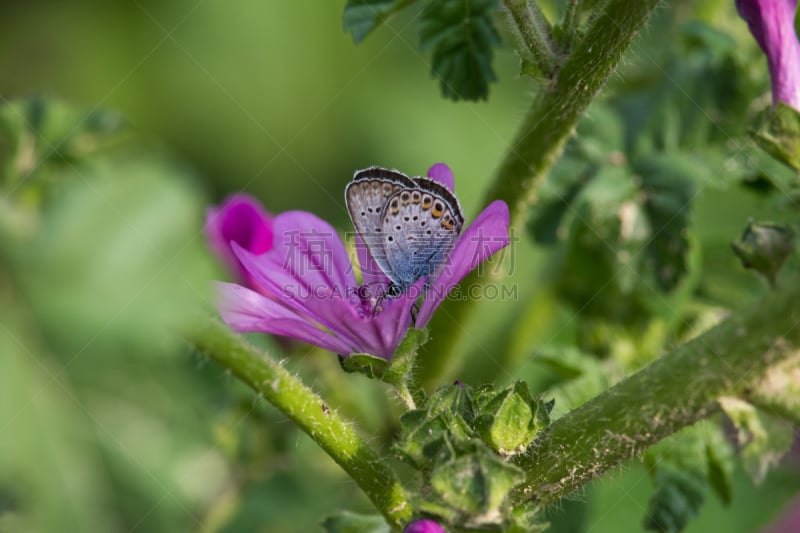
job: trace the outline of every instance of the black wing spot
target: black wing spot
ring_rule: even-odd
[[[361,214],[361,216],[366,216],[366,212],[364,211],[362,211]]]
[[[390,236],[387,237],[387,241],[391,242],[395,239],[392,238],[394,237],[390,235]]]

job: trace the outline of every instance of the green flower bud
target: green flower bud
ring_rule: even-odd
[[[733,251],[739,258],[745,268],[753,269],[766,277],[770,284],[774,286],[778,272],[794,248],[795,233],[789,225],[764,222],[762,223],[750,223],[738,240],[732,243]]]

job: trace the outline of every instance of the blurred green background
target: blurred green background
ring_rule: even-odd
[[[33,2],[4,2],[0,8],[0,92],[4,141],[0,146],[4,190],[0,205],[0,532],[314,531],[323,515],[345,508],[369,512],[369,503],[331,461],[279,414],[228,375],[184,346],[176,332],[198,308],[211,307],[210,280],[227,276],[205,250],[202,229],[204,209],[236,190],[256,195],[271,211],[307,209],[349,230],[342,189],[356,169],[377,164],[420,175],[434,162],[446,161],[455,172],[458,196],[469,218],[478,212],[483,193],[531,98],[534,86],[518,76],[518,60],[508,46],[497,51],[497,77],[488,102],[455,104],[441,98],[426,55],[417,50],[416,10],[400,14],[357,47],[341,27],[342,1],[222,2],[218,0]],[[467,381],[524,377],[545,388],[543,370],[529,359],[534,346],[571,343],[579,316],[545,284],[552,252],[522,235],[514,248],[512,284],[518,287],[519,303],[485,302],[468,326],[471,333],[459,350],[467,355],[454,372]],[[606,92],[631,105],[626,119],[650,115],[636,98],[658,88],[711,124],[720,119],[720,99],[704,100],[691,88],[668,81],[675,65],[701,81],[705,64],[681,63],[686,21],[703,21],[725,35],[724,54],[736,48],[745,82],[729,90],[750,108],[762,106],[768,90],[765,65],[730,2],[677,2],[659,12]],[[738,266],[728,247],[749,217],[775,216],[774,203],[726,178],[725,158],[696,200],[691,217],[708,306],[736,305],[763,291],[765,286]],[[653,486],[638,461],[611,474],[553,513],[558,531],[638,532]],[[397,408],[378,385],[340,371],[332,354],[301,348],[286,361],[346,415],[359,418],[365,434],[384,444],[395,429]],[[788,464],[757,489],[738,472],[730,508],[710,498],[688,531],[752,532],[770,521],[800,486],[797,465]],[[720,146],[745,137],[747,113],[739,122],[715,141]],[[285,346],[253,336],[276,357],[286,357]],[[612,125],[591,112],[598,139]],[[581,399],[563,396],[556,409],[566,410]],[[509,332],[522,315],[527,326]],[[663,117],[681,113],[665,105]]]

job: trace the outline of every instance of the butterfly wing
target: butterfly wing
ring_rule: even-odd
[[[415,181],[398,171],[377,167],[372,167],[356,172],[352,181],[346,186],[345,197],[347,209],[356,232],[360,235],[373,259],[386,276],[393,281],[397,281],[387,260],[384,244],[382,223],[384,211],[388,198],[401,190],[416,187]]]
[[[435,187],[444,188],[434,183],[435,188],[427,184],[420,186],[419,178],[415,189],[402,189],[391,196],[387,201],[382,223],[382,235],[387,264],[396,277],[393,281],[405,289],[422,277],[430,276],[445,263],[463,225],[463,220],[457,202],[448,191],[444,193]]]

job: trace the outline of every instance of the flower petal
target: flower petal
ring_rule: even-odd
[[[327,287],[344,295],[356,288],[354,272],[345,246],[335,229],[329,224],[311,213],[300,211],[290,211],[278,215],[275,219],[273,228],[274,234],[274,246],[270,254],[272,261],[297,279],[304,279],[307,285],[317,288]]]
[[[427,176],[436,181],[440,184],[448,188],[452,193],[454,190],[454,177],[450,168],[445,163],[436,163],[428,169]]]
[[[451,253],[446,264],[440,273],[431,282],[419,311],[415,327],[422,328],[426,326],[435,310],[464,276],[493,254],[509,244],[509,209],[505,202],[498,200],[486,207],[469,227],[462,234]]]
[[[411,325],[412,317],[411,309],[422,291],[422,279],[399,297],[385,300],[377,304],[381,308],[374,316],[362,317],[346,317],[342,315],[338,316],[337,328],[343,329],[349,337],[357,339],[359,351],[387,359],[390,359]]]
[[[346,323],[348,318],[359,318],[352,302],[348,297],[337,292],[342,289],[332,287],[309,275],[299,275],[286,265],[280,255],[274,250],[260,256],[255,256],[234,243],[233,248],[236,255],[255,282],[269,295],[280,304],[290,309],[297,315],[304,318],[308,321],[320,324],[338,336],[344,338],[351,344],[357,347],[356,337],[349,337],[339,325],[342,321]]]
[[[767,57],[772,83],[773,104],[781,101],[800,111],[800,42],[795,31],[794,23],[797,0],[737,0],[736,5],[741,16],[747,21],[750,31]]]
[[[235,242],[240,246],[253,253],[260,254],[269,251],[273,244],[272,217],[261,205],[258,201],[246,194],[237,194],[227,198],[218,208],[211,208],[206,212],[205,234],[210,247],[215,254],[226,263],[228,267],[238,279],[244,282],[248,282],[249,278],[231,248],[231,242]]]
[[[295,338],[337,353],[345,355],[353,352],[356,348],[332,334],[314,326],[305,319],[279,303],[249,289],[235,284],[218,282],[218,295],[220,312],[224,321],[234,330],[240,332],[259,332]]]
[[[430,519],[420,519],[409,524],[404,528],[403,533],[446,533],[446,530],[435,521]]]

